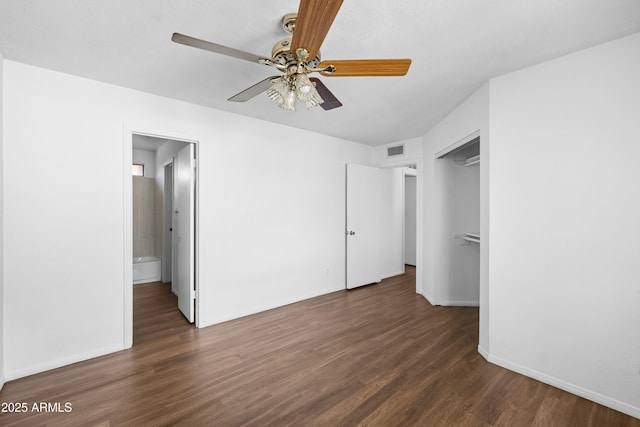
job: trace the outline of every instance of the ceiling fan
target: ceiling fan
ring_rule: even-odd
[[[292,36],[281,40],[274,46],[271,58],[268,58],[178,33],[173,34],[171,41],[189,46],[273,67],[281,71],[282,75],[269,77],[231,97],[229,101],[244,102],[264,92],[283,109],[293,111],[297,101],[303,101],[309,109],[319,105],[326,111],[342,106],[340,102],[319,79],[308,75],[316,72],[329,77],[364,76],[405,76],[411,63],[411,59],[386,59],[336,60],[322,61],[319,49],[331,26],[343,0],[301,0],[298,12],[285,15],[282,20],[282,28]]]

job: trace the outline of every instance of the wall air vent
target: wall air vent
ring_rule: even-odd
[[[387,149],[387,156],[390,157],[399,156],[404,155],[404,145],[397,145],[399,146],[395,146],[389,147]]]

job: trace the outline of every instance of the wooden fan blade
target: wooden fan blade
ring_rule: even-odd
[[[313,77],[309,79],[315,84],[316,90],[323,100],[324,101],[320,106],[325,110],[329,110],[343,106],[342,104],[329,90],[318,78]]]
[[[411,59],[371,59],[367,60],[335,60],[323,61],[317,66],[320,68],[331,66],[335,67],[335,71],[331,73],[327,72],[321,72],[322,75],[330,77],[363,76],[402,76],[406,75],[411,64]]]
[[[269,89],[271,84],[271,80],[280,77],[278,76],[271,76],[248,88],[242,91],[228,99],[228,101],[237,102],[245,102],[254,97],[264,92]]]
[[[245,60],[256,63],[264,57],[257,55],[232,48],[196,38],[175,32],[172,37],[173,42],[201,49]]]
[[[309,54],[309,59],[315,58],[321,45],[325,38],[338,12],[343,0],[301,0],[298,11],[292,41],[291,51],[295,54],[298,48],[303,48],[307,50]]]

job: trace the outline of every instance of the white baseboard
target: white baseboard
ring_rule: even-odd
[[[472,307],[479,307],[479,301],[443,301],[439,304],[442,306],[453,306]]]
[[[432,306],[451,306],[474,307],[479,307],[480,305],[479,301],[458,301],[454,300],[450,301],[436,301],[433,296],[427,293],[420,293]]]
[[[98,357],[119,351],[124,350],[123,344],[118,344],[100,349],[67,357],[48,362],[43,364],[8,372],[6,374],[6,381],[10,381],[47,371]]]
[[[430,294],[424,293],[420,293],[427,301],[430,305],[435,306],[439,304],[435,304],[433,298]]]
[[[489,352],[480,345],[478,345],[478,351],[482,356],[484,358],[488,361],[490,356]]]
[[[640,419],[640,407],[636,407],[601,394],[554,377],[548,375],[495,356],[491,355],[479,347],[479,352],[490,362],[502,367],[529,377],[592,401],[603,405],[633,417]]]
[[[0,391],[1,391],[5,383],[5,379],[3,375],[1,378],[0,376]]]
[[[404,271],[401,270],[396,272],[383,274],[381,278],[382,280],[393,277],[398,276],[404,274]]]

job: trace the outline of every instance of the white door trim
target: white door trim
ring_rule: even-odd
[[[132,161],[133,139],[134,134],[174,140],[194,144],[195,156],[199,158],[198,138],[194,138],[191,134],[133,125],[124,123],[123,128],[123,192],[124,196],[123,205],[124,232],[123,241],[124,246],[123,273],[123,341],[125,349],[132,347],[133,343],[133,255],[133,229],[132,225],[133,219],[132,190],[131,167]],[[195,169],[196,192],[195,196],[196,204],[195,210],[196,244],[196,251],[195,255],[196,263],[195,273],[196,293],[196,317],[195,321],[196,327],[200,327],[200,307],[199,303],[203,295],[199,285],[199,267],[200,241],[198,237],[199,229],[199,187],[198,183],[199,167]]]

